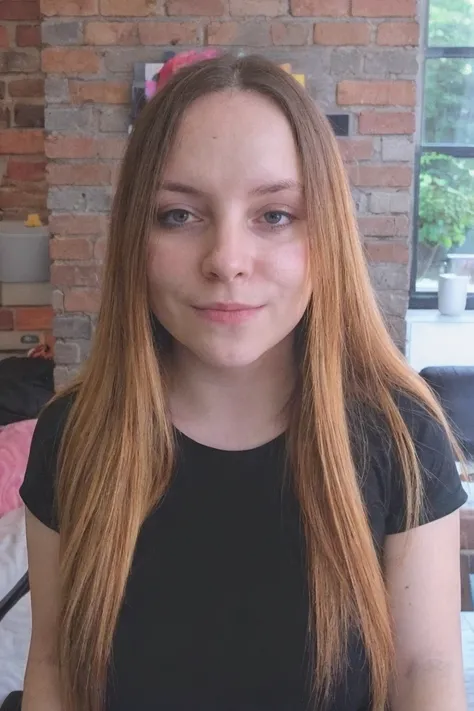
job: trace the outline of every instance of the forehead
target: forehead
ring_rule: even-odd
[[[281,110],[270,100],[255,93],[234,90],[209,95],[201,98],[192,104],[183,117],[164,175],[165,179],[198,184],[201,189],[216,192],[223,190],[246,188],[270,181],[300,180],[300,163],[290,125]]]

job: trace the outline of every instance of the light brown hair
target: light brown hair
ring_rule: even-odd
[[[313,294],[304,319],[298,368],[300,380],[288,434],[291,471],[305,530],[311,613],[309,623],[316,639],[314,688],[318,699],[328,698],[344,666],[348,631],[357,627],[367,652],[374,710],[384,709],[393,659],[393,638],[384,580],[367,519],[352,447],[348,403],[362,403],[382,415],[393,438],[406,491],[406,525],[419,521],[422,504],[422,486],[414,445],[393,395],[398,391],[414,397],[448,429],[442,412],[424,383],[408,366],[388,335],[371,287],[346,176],[331,127],[302,87],[281,69],[260,57],[233,58],[228,56],[199,63],[180,71],[141,112],[130,138],[113,206],[100,313],[92,351],[79,382],[70,388],[76,395],[62,442],[59,465],[58,504],[61,539],[61,595],[59,656],[65,711],[97,711],[102,708],[113,637],[140,528],[169,485],[174,462],[173,431],[168,412],[161,357],[153,337],[147,286],[147,244],[153,217],[154,203],[166,162],[185,110],[199,97],[228,89],[256,92],[274,102],[288,119],[300,157],[307,208]]]

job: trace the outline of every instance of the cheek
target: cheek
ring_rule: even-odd
[[[151,239],[149,244],[148,251],[147,273],[150,289],[158,295],[162,292],[172,292],[181,290],[181,285],[186,284],[186,273],[189,277],[189,268],[186,262],[185,255],[176,254],[176,249],[169,245],[164,241],[160,241]]]
[[[299,241],[294,243],[289,244],[276,248],[272,251],[268,265],[269,273],[272,274],[272,279],[283,292],[294,292],[295,296],[301,297],[304,301],[309,298],[309,290],[310,286],[309,273],[308,246],[306,241]]]

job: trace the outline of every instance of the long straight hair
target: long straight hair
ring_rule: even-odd
[[[162,359],[154,338],[147,287],[147,245],[153,218],[154,203],[166,163],[184,113],[197,98],[228,89],[253,92],[268,98],[282,111],[290,124],[301,163],[307,209],[312,295],[304,320],[298,366],[299,380],[287,438],[294,488],[299,501],[305,535],[312,638],[317,640],[314,656],[314,692],[319,704],[328,699],[344,668],[349,630],[357,629],[366,650],[371,681],[373,710],[385,709],[393,658],[393,637],[384,579],[365,512],[351,440],[347,403],[364,403],[383,416],[395,445],[406,494],[406,526],[419,522],[423,494],[415,447],[396,402],[395,393],[404,392],[421,404],[449,431],[444,415],[427,387],[407,365],[388,334],[372,291],[343,164],[330,125],[301,86],[283,70],[260,57],[234,58],[227,56],[183,68],[141,112],[129,141],[113,206],[100,312],[92,352],[79,381],[69,388],[76,394],[61,444],[57,493],[61,539],[61,600],[58,651],[65,711],[99,711],[103,708],[113,640],[140,528],[169,485],[174,462],[173,433],[168,410]]]

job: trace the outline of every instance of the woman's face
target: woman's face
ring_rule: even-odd
[[[253,363],[288,338],[302,317],[309,299],[307,224],[299,161],[289,125],[277,107],[259,94],[231,91],[204,97],[193,104],[185,115],[164,174],[163,186],[157,197],[157,214],[149,245],[148,276],[152,309],[161,323],[178,343],[204,362],[217,367],[239,367]]]

